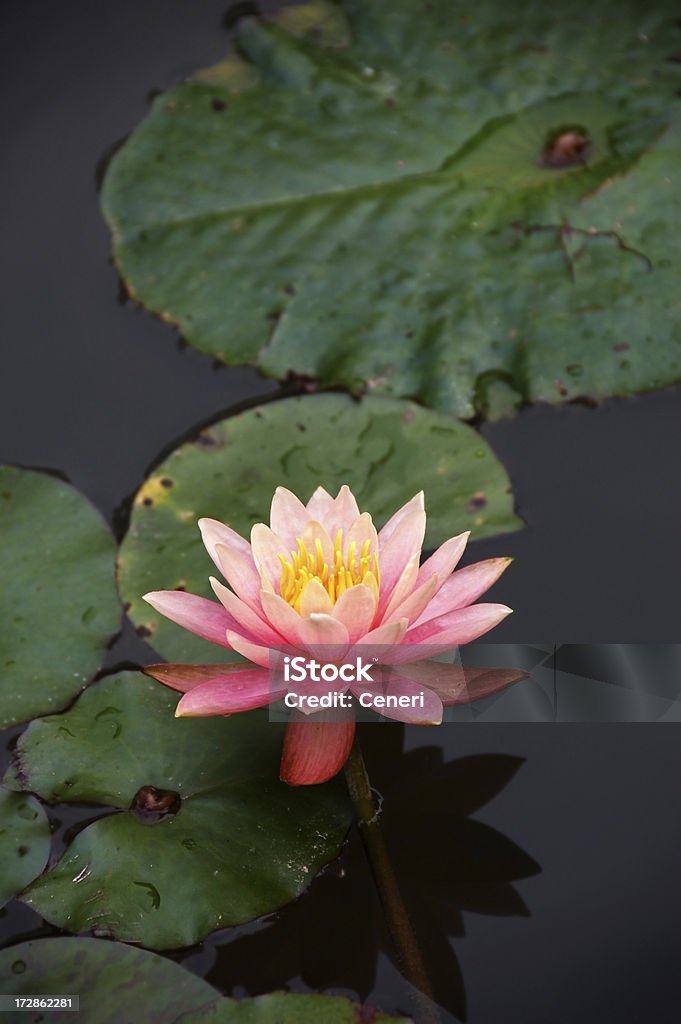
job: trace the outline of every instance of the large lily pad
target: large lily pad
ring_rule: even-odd
[[[291,789],[278,780],[282,733],[263,713],[190,720],[173,718],[177,696],[136,672],[107,677],[86,690],[68,712],[33,722],[21,738],[5,782],[10,788],[31,790],[49,801],[88,801],[120,809],[79,832],[58,863],[31,886],[21,898],[52,923],[73,932],[91,931],[161,949],[191,945],[216,928],[231,925],[268,913],[299,895],[324,863],[337,855],[351,819],[343,787],[332,785]]]
[[[108,642],[119,626],[120,608],[114,580],[114,544],[112,535],[98,513],[83,496],[61,480],[47,474],[5,466],[0,468],[0,622],[0,728],[57,710],[68,703],[100,666]]]
[[[168,456],[136,494],[130,528],[119,553],[119,585],[131,618],[155,649],[171,661],[224,661],[224,649],[200,640],[155,613],[140,597],[150,590],[182,588],[212,598],[208,578],[213,570],[195,524],[202,515],[222,520],[247,537],[254,522],[267,520],[274,487],[285,484],[305,501],[320,483],[335,493],[344,482],[352,486],[362,509],[370,511],[379,525],[420,489],[425,489],[428,514],[427,544],[432,547],[458,532],[471,529],[476,537],[512,530],[521,524],[513,513],[508,477],[479,433],[452,418],[403,401],[374,398],[358,402],[337,393],[280,400],[219,422]]]
[[[48,820],[42,807],[36,799],[26,794],[10,792],[0,786],[0,862],[2,869],[0,876],[0,907],[27,886],[45,868],[50,848],[50,833]]]
[[[0,992],[15,995],[79,995],[81,1012],[72,1016],[89,1024],[173,1024],[180,1015],[199,1008],[215,999],[215,989],[202,979],[172,961],[150,952],[121,944],[86,938],[44,938],[21,943],[0,952]],[[39,1017],[20,1011],[4,1016],[8,1024],[40,1020],[48,1023],[73,1019],[69,1013],[41,1009]]]
[[[681,254],[678,210],[664,204],[678,190],[681,149],[674,135],[669,183],[657,157],[657,140],[671,121],[680,78],[677,0],[624,0],[614,14],[610,0],[573,0],[569,3],[422,0],[317,0],[272,22],[247,17],[237,24],[237,52],[157,99],[148,117],[112,161],[103,190],[103,209],[113,231],[115,260],[132,296],[179,328],[189,342],[226,363],[254,363],[270,375],[284,378],[290,371],[349,388],[409,396],[458,416],[497,415],[525,400],[558,402],[580,395],[630,394],[681,379],[681,336],[674,269]],[[628,214],[625,192],[636,197],[635,225]],[[619,355],[622,335],[632,354]]]
[[[363,1008],[343,997],[320,995],[313,995],[279,992],[251,999],[235,1000],[228,998],[220,999],[196,1012],[191,1012],[181,1018],[176,1024],[322,1024],[360,1024],[365,1021],[375,1024],[409,1024],[405,1017],[389,1016],[369,1008]]]

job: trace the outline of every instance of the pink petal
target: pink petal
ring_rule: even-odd
[[[384,663],[387,656],[399,649],[408,625],[407,619],[401,619],[389,623],[385,623],[366,633],[351,647],[346,656],[346,660],[351,661],[360,656],[364,660],[375,659],[379,663]]]
[[[436,573],[439,577],[441,586],[445,583],[460,560],[471,532],[467,531],[444,542],[422,565],[418,577],[417,584],[420,585]]]
[[[312,554],[316,553],[316,543],[319,539],[325,561],[329,566],[333,566],[333,559],[334,549],[333,542],[326,529],[320,522],[313,520],[309,520],[306,524],[301,536],[301,538],[308,552]]]
[[[431,603],[425,609],[415,625],[419,625],[440,616],[473,603],[492,586],[513,560],[509,558],[495,558],[476,563],[454,572],[439,589]]]
[[[321,486],[315,490],[306,507],[308,515],[308,519],[313,519],[320,522],[326,522],[334,507],[334,498]]]
[[[291,719],[286,728],[280,774],[281,780],[291,785],[307,785],[325,782],[337,774],[344,765],[350,753],[355,733],[355,722],[353,717],[337,721],[317,721],[314,716],[306,718],[301,715]]]
[[[290,551],[279,537],[266,524],[258,523],[251,530],[251,546],[254,562],[263,582],[268,581],[273,590],[279,590],[282,574],[282,566],[279,554],[288,560],[290,556]]]
[[[262,590],[261,599],[263,610],[269,622],[283,638],[286,644],[297,646],[301,643],[300,629],[302,618],[280,595]]]
[[[300,613],[302,617],[307,618],[313,613],[330,615],[333,611],[333,604],[329,595],[322,583],[317,579],[314,578],[309,580],[302,590],[301,596]]]
[[[432,644],[442,644],[449,647],[471,642],[501,622],[513,610],[502,604],[483,603],[473,605],[447,613],[408,630],[404,642],[408,645],[427,643]]]
[[[206,640],[224,646],[229,646],[226,639],[226,631],[235,627],[237,623],[220,604],[205,598],[182,591],[173,590],[152,592],[145,595],[143,599],[162,615]]]
[[[510,685],[527,677],[527,673],[521,669],[508,668],[465,667],[459,664],[451,664],[434,661],[423,661],[396,667],[393,672],[433,691],[439,696],[444,705],[456,705],[470,703],[500,691]]]
[[[236,629],[248,639],[265,646],[273,646],[282,644],[283,640],[280,634],[276,631],[230,590],[214,577],[210,577],[210,584],[216,596],[237,624]]]
[[[355,560],[356,562],[365,543],[369,541],[369,550],[372,554],[378,552],[378,535],[370,514],[363,513],[353,521],[343,535],[343,556],[347,563],[350,546],[354,541],[355,547]]]
[[[246,671],[253,672],[253,666],[237,662],[224,664],[168,664],[162,663],[145,666],[142,670],[144,674],[171,688],[180,692],[185,693],[197,686],[213,680]]]
[[[228,646],[252,663],[268,669],[270,662],[270,649],[254,643],[239,633],[229,630],[227,633]]]
[[[216,548],[218,544],[222,545],[243,555],[250,558],[250,543],[225,524],[211,518],[200,518],[198,524],[204,545],[208,553],[218,569],[222,571]]]
[[[348,631],[349,641],[353,643],[366,633],[371,628],[376,612],[377,603],[372,590],[364,584],[357,584],[343,592],[333,607],[332,616],[343,623]]]
[[[286,689],[272,690],[270,676],[268,670],[250,668],[249,670],[220,677],[204,683],[189,690],[180,700],[175,711],[175,717],[222,715],[229,715],[263,706],[281,698]]]
[[[408,678],[397,678],[392,672],[389,677],[382,682],[378,681],[373,685],[351,686],[351,692],[358,697],[362,693],[371,693],[373,697],[407,698],[409,702],[406,707],[382,707],[377,705],[373,708],[378,714],[398,721],[422,725],[438,725],[442,723],[443,705],[438,695]],[[414,698],[423,701],[423,707],[410,705]]]
[[[388,621],[395,616],[396,609],[410,596],[414,589],[419,571],[419,556],[415,553],[407,563],[391,594],[382,617],[382,621]]]
[[[438,576],[433,576],[415,590],[392,611],[390,604],[384,617],[384,621],[390,621],[401,618],[406,618],[410,625],[418,621],[423,611],[429,607],[440,583]]]
[[[336,661],[345,655],[349,642],[348,632],[343,623],[330,615],[314,613],[308,618],[301,618],[299,630],[301,641],[311,656],[322,661]]]
[[[418,509],[403,517],[388,539],[386,544],[379,534],[379,566],[381,579],[378,614],[382,616],[390,600],[392,593],[408,563],[414,556],[419,557],[425,532],[426,514],[424,510]]]
[[[285,545],[290,549],[296,550],[296,539],[301,536],[306,524],[311,518],[305,506],[295,494],[280,485],[276,489],[271,503],[270,524],[272,531],[281,538]]]
[[[334,502],[330,518],[333,522],[333,527],[330,531],[333,540],[338,529],[343,529],[344,534],[349,530],[351,525],[360,515],[360,511],[356,500],[350,488],[346,485],[342,485]]]
[[[410,515],[417,511],[422,511],[424,508],[424,494],[422,490],[397,511],[379,532],[379,541],[381,545],[385,544],[390,538],[401,523]]]
[[[260,607],[259,595],[262,585],[260,575],[255,566],[250,548],[247,555],[233,548],[229,548],[219,542],[216,546],[216,550],[220,571],[238,596],[257,612]]]

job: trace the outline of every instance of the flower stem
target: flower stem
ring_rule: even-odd
[[[356,812],[359,830],[379,894],[400,969],[414,989],[417,1024],[439,1024],[440,1020],[425,966],[399,887],[379,822],[370,782],[358,738],[356,735],[345,768],[347,784]]]

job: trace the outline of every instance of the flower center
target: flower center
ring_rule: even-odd
[[[345,590],[359,583],[368,584],[377,598],[380,581],[377,553],[370,553],[371,541],[367,538],[358,554],[356,541],[350,542],[345,559],[342,545],[343,529],[337,533],[333,549],[332,565],[325,557],[320,538],[315,539],[314,550],[310,550],[301,538],[295,538],[299,549],[291,552],[290,561],[280,554],[282,573],[280,587],[281,596],[299,613],[302,594],[307,584],[312,580],[317,580],[325,589],[332,603],[336,602]]]

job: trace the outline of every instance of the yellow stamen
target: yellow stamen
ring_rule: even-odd
[[[282,565],[280,592],[285,601],[299,613],[303,589],[312,578],[318,580],[325,589],[334,604],[345,590],[357,584],[366,584],[377,596],[380,583],[380,578],[377,553],[371,551],[371,540],[366,538],[358,555],[356,541],[350,541],[345,559],[343,555],[343,532],[341,528],[334,539],[332,565],[326,561],[321,539],[315,538],[313,551],[309,550],[301,537],[296,538],[297,550],[290,553],[290,560],[280,553],[279,558]]]

